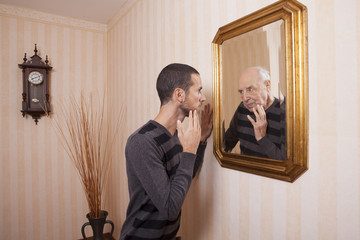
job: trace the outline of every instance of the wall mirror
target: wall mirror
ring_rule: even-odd
[[[282,0],[226,25],[220,27],[212,43],[213,59],[213,74],[214,134],[214,153],[221,166],[267,177],[292,182],[308,169],[308,76],[307,45],[307,10],[305,6],[294,0]],[[248,114],[258,124],[264,123],[264,113],[266,117],[265,137],[255,134],[254,126],[248,118]],[[261,109],[252,110],[262,99],[264,103],[265,113]],[[256,140],[256,135],[261,138]]]

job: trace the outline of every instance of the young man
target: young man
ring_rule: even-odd
[[[201,79],[198,71],[190,66],[182,64],[170,64],[161,71],[157,80],[157,89],[161,104],[160,111],[153,121],[151,120],[131,135],[128,140],[125,151],[130,201],[128,206],[126,219],[122,227],[120,240],[141,239],[148,240],[155,239],[175,239],[180,225],[181,208],[193,178],[202,163],[207,139],[210,135],[212,130],[212,111],[208,103],[201,115],[201,126],[200,126],[198,113],[205,98],[201,91],[202,87]],[[185,117],[189,117],[188,128],[184,131],[181,124]]]

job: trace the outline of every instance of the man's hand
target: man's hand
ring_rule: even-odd
[[[204,142],[206,141],[211,134],[213,127],[213,111],[211,107],[210,109],[210,104],[206,104],[204,110],[202,110],[201,115],[201,141]]]
[[[182,126],[180,120],[177,121],[177,125],[178,137],[183,148],[183,152],[189,152],[195,154],[199,145],[201,135],[201,131],[198,115],[195,109],[194,114],[191,110],[189,113],[188,129],[184,132],[183,133]]]
[[[254,132],[256,140],[258,141],[263,138],[266,134],[267,127],[268,123],[267,124],[266,114],[264,109],[263,106],[257,105],[256,108],[253,108],[253,113],[255,114],[256,120],[252,119],[248,114],[247,117],[252,124],[254,128]]]

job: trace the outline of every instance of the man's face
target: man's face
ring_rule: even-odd
[[[181,104],[181,108],[184,112],[186,116],[188,116],[190,110],[194,111],[195,110],[199,111],[203,102],[206,100],[205,96],[203,95],[201,91],[202,89],[202,85],[200,75],[196,74],[192,74],[191,77],[193,83],[192,85],[185,94],[185,99],[182,105]]]
[[[269,97],[270,91],[270,80],[263,81],[257,71],[252,69],[246,71],[240,76],[239,83],[239,92],[244,105],[249,111],[253,112],[253,108],[257,105],[262,105],[266,110],[269,106],[270,101]]]

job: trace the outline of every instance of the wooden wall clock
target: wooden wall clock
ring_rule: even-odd
[[[23,83],[22,104],[22,109],[21,111],[24,118],[26,114],[31,115],[37,125],[39,119],[43,115],[48,115],[50,111],[49,92],[49,73],[53,67],[49,66],[48,55],[44,63],[41,57],[37,53],[38,51],[35,43],[34,55],[28,60],[25,53],[22,64],[18,64],[19,68],[21,68],[23,73],[22,78]]]

